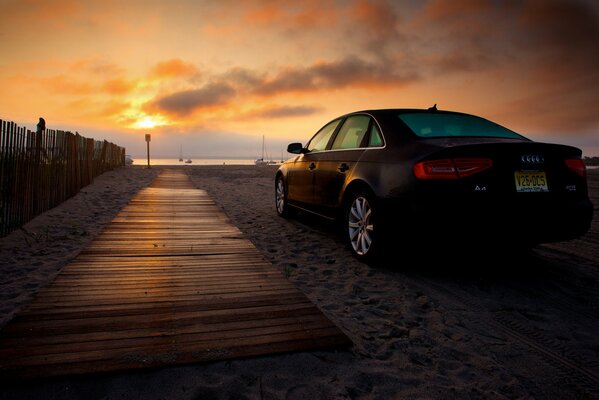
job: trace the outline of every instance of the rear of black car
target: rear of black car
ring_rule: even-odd
[[[567,240],[581,236],[589,229],[593,211],[592,205],[588,197],[585,168],[580,158],[582,151],[570,146],[488,138],[482,139],[462,139],[466,143],[458,144],[459,140],[453,139],[428,139],[428,145],[437,149],[414,163],[414,184],[411,198],[412,220],[418,228],[426,230],[445,229],[437,232],[452,240],[466,237],[489,241],[494,240],[532,244],[544,242]]]

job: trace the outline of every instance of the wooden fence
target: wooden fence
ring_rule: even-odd
[[[91,183],[95,177],[116,167],[125,165],[125,149],[105,141],[97,141],[85,138],[76,133],[48,129],[39,133],[33,132],[12,122],[0,120],[0,236],[4,236],[23,225],[37,215],[57,205],[76,194],[81,188]]]

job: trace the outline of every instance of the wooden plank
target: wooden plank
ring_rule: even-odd
[[[250,293],[254,293],[256,286],[256,282],[249,282],[247,283],[230,285],[228,289],[223,289],[221,285],[210,287],[201,287],[175,288],[171,287],[161,288],[146,288],[104,291],[100,290],[63,294],[56,292],[49,293],[47,292],[36,296],[37,302],[51,303],[61,305],[71,302],[78,302],[78,304],[83,305],[87,302],[99,302],[129,299],[142,298],[151,296],[153,299],[172,298],[170,297],[183,298],[196,295],[226,294],[239,293],[237,294]],[[281,285],[276,283],[268,283],[260,282],[260,289],[262,292],[272,290],[281,290],[289,288],[285,285]]]
[[[204,302],[192,301],[182,301],[178,302],[158,301],[147,304],[132,303],[121,305],[121,307],[103,307],[99,306],[92,312],[92,307],[80,307],[80,311],[73,308],[66,311],[59,309],[52,313],[34,310],[22,313],[15,319],[21,322],[25,321],[36,322],[56,320],[74,320],[90,318],[105,318],[138,315],[153,316],[154,314],[173,313],[173,311],[184,313],[193,312],[199,317],[203,315],[213,315],[212,311],[218,310],[236,313],[240,313],[248,311],[258,313],[263,312],[268,314],[270,307],[303,305],[310,304],[308,300],[301,296],[297,297],[288,294],[284,296],[265,296],[261,298],[249,300],[242,304],[236,298],[212,298]]]
[[[162,172],[151,186],[142,190],[117,216],[113,221],[71,264],[66,267],[50,286],[40,291],[34,300],[0,332],[0,380],[17,379],[199,362],[301,350],[345,346],[350,344],[349,339],[300,292],[273,267],[228,219],[204,191],[194,188],[182,169]]]
[[[287,316],[276,318],[264,318],[259,320],[243,321],[233,321],[214,323],[204,323],[196,319],[190,320],[184,324],[180,324],[174,329],[165,329],[164,324],[150,327],[145,326],[119,330],[111,329],[102,330],[100,326],[91,331],[74,333],[66,331],[54,332],[43,337],[35,336],[14,336],[5,339],[5,344],[13,349],[21,347],[31,347],[49,345],[70,344],[79,342],[84,343],[125,339],[143,338],[159,336],[172,336],[176,334],[207,333],[215,334],[221,332],[251,329],[259,329],[267,327],[275,327],[292,326],[299,323],[306,328],[318,328],[328,323],[324,315]],[[318,324],[313,326],[310,324]]]
[[[265,319],[282,318],[291,315],[296,317],[314,315],[315,311],[311,303],[271,305],[261,307],[249,307],[242,309],[228,309],[206,310],[199,314],[195,311],[184,311],[180,310],[176,313],[167,312],[155,313],[148,319],[148,315],[114,316],[104,317],[93,315],[83,315],[78,318],[68,319],[57,319],[40,321],[19,316],[15,319],[20,323],[7,325],[0,334],[1,338],[48,336],[59,334],[78,332],[83,333],[108,330],[128,330],[133,327],[140,328],[146,327],[159,329],[168,326],[177,326],[195,321],[210,324],[233,322],[253,321]]]
[[[249,329],[244,328],[228,330],[214,331],[191,327],[174,332],[167,330],[144,336],[143,332],[139,331],[132,337],[119,337],[112,339],[62,342],[54,344],[49,341],[35,345],[26,344],[18,347],[6,347],[0,350],[0,358],[20,358],[14,364],[23,365],[31,364],[36,365],[44,363],[52,364],[66,362],[74,362],[113,358],[121,357],[123,352],[148,351],[154,352],[162,346],[170,346],[175,342],[180,345],[199,345],[210,346],[217,342],[230,341],[233,345],[245,341],[250,341],[265,337],[287,336],[296,339],[305,336],[304,331],[316,333],[316,337],[320,335],[326,336],[334,332],[337,328],[333,326],[323,327],[322,320],[298,324],[297,320],[290,324],[270,326],[254,326]]]
[[[307,349],[324,349],[334,347],[339,347],[339,337],[333,333],[331,336],[320,336],[316,342],[311,339],[297,339],[285,338],[277,340],[267,337],[266,340],[240,343],[235,340],[223,344],[224,348],[201,345],[192,347],[187,345],[188,351],[180,352],[175,348],[170,348],[165,350],[157,349],[150,355],[142,352],[126,353],[119,358],[100,362],[95,361],[55,364],[51,366],[43,364],[23,367],[16,365],[12,370],[15,376],[21,379],[34,378],[42,376],[47,377],[66,375],[79,374],[83,371],[92,372],[106,372],[118,370],[148,368],[153,368],[171,364],[179,364],[205,362],[280,353],[295,351],[303,351]]]
[[[217,293],[196,293],[185,295],[157,296],[151,292],[147,295],[141,294],[134,296],[130,296],[114,298],[97,298],[92,300],[64,299],[43,302],[39,301],[27,308],[28,315],[44,314],[39,318],[45,318],[55,315],[79,314],[84,313],[118,312],[122,309],[126,311],[160,307],[167,305],[172,308],[182,308],[188,305],[206,303],[212,306],[217,305],[224,308],[226,303],[236,307],[261,304],[290,298],[299,301],[304,297],[297,297],[297,293],[293,288],[285,287],[273,289],[233,291]]]
[[[203,335],[193,335],[183,336],[174,340],[168,337],[140,341],[139,345],[131,344],[125,347],[86,351],[75,351],[56,354],[29,355],[18,358],[15,354],[4,358],[10,361],[5,364],[19,373],[19,376],[29,376],[32,372],[40,374],[36,369],[43,371],[47,376],[60,375],[67,371],[77,373],[83,368],[93,371],[103,371],[126,368],[136,368],[153,367],[185,362],[211,361],[251,355],[266,354],[264,350],[256,353],[256,348],[262,349],[270,349],[269,352],[280,352],[294,350],[304,350],[308,348],[321,348],[325,346],[334,346],[338,344],[336,335],[339,330],[335,326],[309,330],[314,342],[307,340],[306,330],[290,331],[251,336],[234,335],[218,340],[197,340]],[[294,342],[302,342],[302,346],[294,346]]]

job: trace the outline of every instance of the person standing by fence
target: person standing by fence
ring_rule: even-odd
[[[45,119],[41,117],[39,117],[39,121],[37,125],[37,129],[36,133],[39,134],[45,131],[46,130],[46,126]]]

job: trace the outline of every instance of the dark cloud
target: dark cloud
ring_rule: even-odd
[[[288,68],[281,71],[275,76],[267,79],[256,89],[256,93],[267,95],[284,92],[303,91],[311,91],[327,89],[337,89],[349,87],[360,87],[376,85],[387,86],[399,84],[406,84],[419,78],[415,73],[402,74],[397,66],[388,64],[384,62],[372,62],[356,57],[348,56],[338,61],[328,62],[320,62],[304,68]]]
[[[571,73],[573,68],[581,68],[588,73],[599,65],[599,53],[596,49],[599,42],[599,22],[597,14],[593,8],[586,3],[574,0],[528,0],[516,2],[498,2],[491,0],[435,0],[428,3],[414,19],[413,27],[426,30],[428,34],[423,34],[423,44],[437,54],[442,67],[453,65],[458,68],[462,65],[468,72],[475,63],[481,66],[491,67],[510,62],[515,63],[534,61],[542,61],[543,70],[550,71],[567,69]],[[423,50],[424,58],[427,52]]]
[[[547,0],[543,1],[531,0],[524,3],[517,13],[518,35],[513,42],[515,50],[527,62],[524,74],[528,82],[528,90],[515,100],[515,104],[525,105],[527,110],[522,119],[529,119],[532,125],[547,127],[552,130],[575,131],[587,131],[599,127],[599,113],[595,110],[599,100],[599,19],[595,10],[586,3],[574,1]]]
[[[236,92],[234,88],[226,83],[219,82],[208,84],[199,89],[183,91],[171,94],[160,98],[151,102],[148,106],[150,110],[159,110],[171,114],[182,115],[187,115],[198,109],[223,104],[234,98]]]
[[[397,32],[396,28],[398,23],[398,14],[393,5],[394,1],[373,1],[359,0],[354,3],[351,12],[352,16],[363,25],[362,29],[370,32],[378,37],[391,37]]]
[[[569,47],[573,45],[577,48],[581,46],[590,49],[596,49],[599,30],[598,17],[591,6],[582,2],[576,1],[544,0],[529,0],[523,5],[519,20],[528,31],[533,34],[533,41],[564,47]],[[597,57],[597,52],[588,55]]]
[[[230,70],[224,74],[219,77],[220,80],[233,83],[242,89],[251,90],[261,84],[265,78],[264,75],[248,69],[239,67],[237,67]]]
[[[363,51],[367,52],[381,59],[385,59],[389,57],[390,53],[397,53],[399,49],[405,50],[408,43],[406,36],[401,31],[401,20],[400,18],[401,12],[396,1],[390,0],[377,0],[379,1],[357,0],[350,9],[351,24],[347,29],[349,35],[355,39],[360,45]]]
[[[587,130],[599,125],[599,115],[594,108],[599,102],[599,54],[597,48],[599,41],[599,20],[596,6],[589,2],[570,0],[526,0],[515,2],[499,2],[491,0],[435,0],[427,3],[414,18],[412,27],[424,33],[419,38],[422,48],[430,51],[421,51],[414,54],[423,67],[421,72],[425,76],[462,73],[487,76],[481,82],[500,78],[509,97],[497,92],[497,97],[505,99],[505,113],[514,116],[534,129],[559,130]]]
[[[252,95],[264,97],[276,96],[293,92],[317,92],[323,90],[339,89],[351,87],[386,86],[407,84],[419,78],[415,73],[402,75],[397,66],[378,61],[373,62],[364,60],[357,57],[347,57],[341,60],[330,62],[319,62],[307,67],[292,67],[284,68],[271,75],[242,68],[236,68],[214,78],[212,82],[198,89],[179,92],[162,97],[151,102],[148,106],[148,110],[165,112],[171,114],[186,115],[191,113],[197,109],[226,103],[236,95]],[[309,107],[301,106],[297,107],[283,107],[266,112],[268,117],[277,117],[307,115],[319,110]]]
[[[517,43],[521,49],[541,58],[545,69],[553,70],[559,73],[577,74],[581,73],[597,75],[597,70],[599,66],[599,18],[592,8],[584,3],[573,1],[566,2],[555,0],[536,1],[530,0],[519,11],[518,20],[521,33],[517,38]]]
[[[320,107],[304,106],[276,106],[260,111],[256,114],[257,116],[273,118],[298,117],[310,115],[320,112],[322,110]]]
[[[479,71],[495,67],[505,62],[510,58],[509,53],[513,51],[513,46],[510,42],[513,38],[515,14],[513,10],[513,2],[497,2],[490,0],[434,0],[428,2],[419,10],[406,28],[419,33],[414,39],[418,46],[414,51],[412,56],[419,61],[423,73],[435,75]]]

